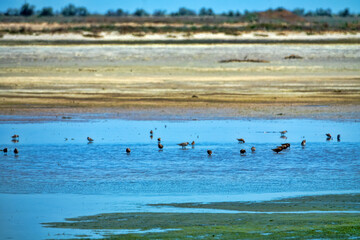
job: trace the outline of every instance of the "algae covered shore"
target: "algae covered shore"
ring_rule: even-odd
[[[170,206],[185,208],[227,209],[236,210],[232,213],[186,213],[182,213],[180,208],[178,213],[156,213],[142,212],[101,214],[90,216],[68,218],[65,222],[44,223],[44,226],[54,228],[86,229],[101,230],[129,229],[142,230],[161,229],[170,231],[162,232],[135,233],[125,234],[112,234],[104,235],[103,239],[136,239],[140,238],[155,239],[240,239],[285,239],[289,238],[302,239],[314,238],[339,239],[355,239],[360,237],[359,202],[360,194],[345,194],[338,195],[311,196],[261,202],[238,202],[182,204],[166,204]],[[250,211],[250,213],[239,212],[235,211]],[[158,203],[159,207],[164,205]]]

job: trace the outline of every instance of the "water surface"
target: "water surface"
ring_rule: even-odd
[[[41,228],[40,222],[61,221],[66,217],[73,217],[107,212],[146,211],[180,211],[172,208],[160,208],[145,206],[149,203],[267,200],[284,197],[319,194],[360,192],[360,165],[359,161],[360,149],[360,123],[356,121],[291,120],[251,120],[177,121],[128,121],[117,119],[80,122],[72,121],[35,123],[0,123],[0,148],[8,147],[10,152],[6,154],[0,153],[0,212],[1,238],[12,237],[18,239],[46,238],[50,236],[54,238],[61,238],[71,230],[58,230]],[[292,143],[290,149],[279,154],[273,153],[271,149],[284,142]],[[196,141],[195,146],[183,149],[175,144],[186,141]],[[161,137],[164,148],[162,152],[157,149],[157,137]],[[10,142],[13,134],[20,134],[19,143]],[[335,139],[327,141],[325,135],[329,131]],[[235,138],[245,138],[246,144],[239,144]],[[16,157],[12,152],[15,146],[21,153]],[[287,130],[286,139],[282,138],[279,131]],[[308,142],[304,148],[299,144],[304,138]],[[86,136],[92,137],[95,141],[89,145]],[[206,152],[209,148],[214,152],[210,158]],[[248,150],[244,156],[239,153],[242,148]],[[124,153],[127,147],[131,148],[131,154]],[[154,130],[153,139],[150,138],[149,130]],[[337,134],[341,134],[341,142],[336,141]],[[256,147],[256,153],[249,151],[252,146]],[[20,226],[24,231],[18,232]]]

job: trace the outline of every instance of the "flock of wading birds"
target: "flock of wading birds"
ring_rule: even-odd
[[[271,150],[277,153],[278,153],[290,147],[290,143],[284,143],[280,145],[282,146],[278,146],[275,148]],[[17,142],[19,142],[19,135],[16,134],[12,136],[12,141],[16,143]],[[183,143],[176,144],[182,147],[183,148],[185,148],[191,143],[187,142],[183,142]],[[164,147],[161,143],[161,138],[158,138],[158,147],[161,151]],[[330,133],[326,133],[327,141],[332,140],[332,137]],[[286,130],[280,132],[281,136],[286,139],[285,135],[287,132]],[[237,138],[238,142],[241,143],[245,143],[245,140],[242,138]],[[19,155],[19,151],[16,147],[13,151],[15,155]],[[90,144],[91,143],[95,140],[87,136],[87,139]],[[301,141],[301,146],[305,146],[306,144],[306,140]],[[256,151],[256,147],[252,146],[250,151],[254,152]],[[241,148],[240,153],[241,154],[245,154],[246,150]],[[6,153],[8,152],[8,148],[5,148],[0,150]],[[130,148],[126,148],[126,153],[130,154],[131,150]],[[207,155],[212,155],[212,150],[207,150]],[[153,138],[153,132],[151,129],[150,134],[150,138]],[[337,140],[340,141],[340,134],[337,135]],[[194,146],[196,142],[192,141],[191,145]]]
[[[284,143],[280,145],[282,146],[278,146],[275,148],[271,150],[277,153],[278,153],[290,147],[290,143]],[[182,147],[183,148],[185,148],[191,143],[187,142],[183,142],[183,143],[176,144]],[[158,147],[161,151],[164,147],[162,143],[161,145],[161,138],[158,138]],[[330,133],[326,133],[327,141],[332,140],[332,137]],[[283,131],[280,131],[281,136],[286,139],[285,135],[287,132],[287,130]],[[241,143],[245,143],[245,140],[242,138],[237,138],[238,142]],[[91,143],[95,140],[87,136],[87,140]],[[130,154],[131,153],[131,149],[130,148],[126,148],[126,153]],[[240,152],[240,154],[245,154],[246,152],[246,150],[245,149],[241,149]],[[305,146],[306,144],[306,140],[304,140],[301,142],[301,146]],[[207,154],[211,156],[212,154],[212,150],[207,150]],[[253,145],[251,148],[252,153],[256,151],[256,149]],[[152,140],[153,136],[153,132],[151,129],[150,133],[150,137]],[[337,135],[337,140],[340,141],[340,134]],[[195,145],[195,141],[192,141],[191,145],[193,146]]]

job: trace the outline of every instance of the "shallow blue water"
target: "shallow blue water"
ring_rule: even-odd
[[[162,122],[150,121],[101,120],[103,121],[0,124],[0,146],[12,149],[16,146],[21,152],[16,158],[12,152],[0,156],[0,193],[61,193],[94,194],[223,194],[290,192],[304,191],[355,190],[360,189],[360,139],[360,123],[313,120],[202,121]],[[279,154],[273,153],[270,149],[285,142],[291,143],[291,148]],[[176,143],[195,140],[195,147],[180,148]],[[10,136],[16,133],[20,135],[19,143],[12,143]],[[162,139],[164,150],[159,152],[157,145],[158,136]],[[335,139],[326,142],[326,132],[331,132]],[[287,130],[286,139],[279,138],[281,130]],[[246,139],[246,144],[239,144],[236,139],[240,137]],[[86,136],[94,138],[94,143],[88,145]],[[301,147],[300,142],[304,139],[308,140],[306,147]],[[239,150],[243,148],[247,150],[247,155],[240,155]],[[210,158],[206,152],[209,148],[214,152]],[[336,141],[336,134],[341,134],[341,142]],[[154,130],[154,138],[150,138],[149,130]],[[127,147],[131,148],[131,154],[124,153]],[[257,148],[254,154],[249,150],[253,146]]]
[[[192,209],[158,208],[147,206],[148,203],[236,201],[268,200],[277,198],[307,195],[360,192],[360,123],[356,121],[288,120],[259,120],[247,121],[243,120],[185,121],[142,121],[102,120],[81,122],[70,121],[33,123],[29,122],[5,123],[0,124],[0,148],[8,147],[10,152],[6,154],[0,153],[0,238],[4,239],[8,238],[17,239],[76,238],[76,234],[85,233],[94,236],[102,236],[100,232],[65,229],[51,229],[42,227],[41,222],[61,221],[65,218],[109,212],[137,212],[210,211],[205,209],[196,210]],[[273,153],[271,149],[284,142],[292,143],[290,149],[279,154]],[[195,140],[196,145],[182,150],[176,143]],[[159,152],[157,145],[158,136],[162,139],[164,150]],[[13,134],[20,134],[19,143],[10,142]],[[331,132],[335,140],[326,141],[325,133]],[[279,131],[287,130],[286,139],[281,138]],[[235,138],[245,138],[246,144],[239,144]],[[86,136],[94,138],[94,143],[87,144]],[[16,147],[20,150],[19,156],[15,156],[12,151]],[[304,138],[308,141],[304,148],[299,144]],[[212,157],[207,156],[206,149],[211,149],[213,153]],[[238,152],[243,148],[248,151],[244,156]],[[341,142],[336,141],[336,134],[341,134]],[[131,154],[124,153],[127,147],[131,147]],[[154,130],[154,138],[150,138],[149,130]],[[249,151],[252,146],[256,147],[256,153]]]

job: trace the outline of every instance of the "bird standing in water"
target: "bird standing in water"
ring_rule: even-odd
[[[211,156],[212,154],[212,150],[207,150],[208,155]]]
[[[340,142],[340,134],[338,134],[337,137],[337,141]]]
[[[327,140],[331,140],[332,138],[331,134],[330,133],[326,133],[327,139]]]
[[[176,144],[182,147],[183,148],[184,148],[189,145],[189,142],[184,142],[182,143]]]
[[[280,146],[274,149],[271,150],[275,152],[278,153],[280,152],[284,149],[282,148],[284,147]]]
[[[193,140],[191,144],[193,147],[195,144],[195,142]]]
[[[238,142],[241,143],[245,143],[245,140],[242,138],[240,138],[236,140],[240,141]]]
[[[306,144],[306,140],[303,140],[301,143],[302,146],[305,146]]]
[[[241,149],[240,152],[241,154],[245,154],[246,152],[246,150],[245,149]]]
[[[17,148],[14,149],[14,153],[16,156],[19,152]]]
[[[131,152],[130,148],[126,148],[126,153],[130,153]]]
[[[285,144],[281,144],[281,147],[284,149],[286,149],[290,147],[290,143],[283,143]]]
[[[280,131],[281,135],[283,135],[287,133],[287,130],[283,131]]]
[[[160,143],[158,143],[158,147],[159,149],[163,149],[163,145]]]
[[[251,151],[254,152],[256,151],[256,149],[253,145],[253,147],[251,147]]]
[[[93,138],[87,137],[87,139],[89,142],[93,142],[95,140],[91,139]]]

